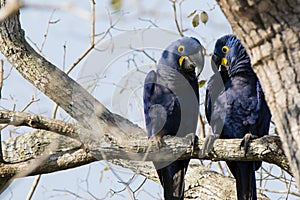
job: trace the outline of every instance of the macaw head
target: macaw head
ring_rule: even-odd
[[[250,68],[251,68],[250,61],[250,59],[245,49],[238,38],[234,35],[230,34],[231,35],[226,35],[222,37],[217,40],[212,58],[212,67],[213,71],[222,70],[227,70],[229,76],[239,71],[244,71]]]
[[[197,68],[197,72],[200,74],[202,72],[204,65],[204,55],[203,53],[204,49],[200,42],[195,38],[193,37],[184,37],[177,40],[172,43],[165,49],[159,62],[159,64],[165,65],[177,70],[181,72],[182,73],[190,74],[191,73],[195,74],[195,68]]]

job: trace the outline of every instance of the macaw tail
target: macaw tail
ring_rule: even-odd
[[[236,180],[236,185],[238,200],[257,200],[256,185],[255,170],[257,167],[255,162],[239,162],[229,161],[227,162],[226,162],[230,170],[234,176]]]
[[[156,170],[159,176],[160,181],[164,190],[164,196],[165,200],[183,200],[184,198],[184,181],[185,173],[186,173],[189,162],[189,160],[177,160],[165,167]],[[154,164],[157,169],[160,164],[161,167],[161,163],[154,163]]]

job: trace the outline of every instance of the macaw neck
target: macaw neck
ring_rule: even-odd
[[[180,92],[181,91],[186,91],[192,89],[196,94],[198,99],[198,85],[197,79],[194,71],[194,75],[192,79],[189,74],[183,73],[182,72],[168,66],[159,64],[157,67],[157,83],[162,85],[166,87],[172,91],[176,93],[176,91]]]
[[[236,75],[240,73],[249,73],[249,75],[254,74],[254,72],[251,66],[251,63],[249,58],[248,55],[246,59],[242,58],[240,58],[234,61],[230,67],[229,65],[228,75],[231,77]]]
[[[171,52],[167,50],[165,50],[162,55],[161,59],[160,59],[157,67],[157,71],[160,81],[164,82],[165,83],[176,85],[180,84],[180,75],[181,73],[179,72],[180,68],[178,61],[180,57],[180,56]]]
[[[166,84],[170,87],[176,87],[181,84],[179,83],[182,81],[183,77],[179,71],[175,69],[172,68],[172,67],[160,64],[158,64],[157,69],[158,78],[158,82],[163,83],[161,84]]]
[[[161,58],[157,67],[158,81],[159,82],[164,85],[172,91],[180,89],[181,91],[188,90],[192,88],[198,99],[199,99],[198,88],[198,83],[196,75],[194,71],[187,72],[180,68],[178,61],[180,57],[180,55],[170,52],[172,51],[165,50],[163,53]]]

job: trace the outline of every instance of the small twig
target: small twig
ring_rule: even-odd
[[[205,134],[206,136],[205,131],[205,125],[201,114],[199,111],[198,116],[199,126],[200,130],[200,134],[201,138],[205,138]]]
[[[0,60],[0,100],[2,96],[3,79],[3,64],[4,62],[1,58]]]
[[[11,66],[8,72],[4,78],[2,79],[5,80],[10,76],[12,71],[14,67],[12,66]]]
[[[32,43],[33,47],[34,45],[37,50],[38,52],[39,50],[39,54],[40,52],[43,56],[43,54],[39,49],[38,44],[31,39],[30,37],[26,36],[26,38],[30,41],[28,42]]]
[[[71,65],[66,72],[66,74],[69,74],[78,64],[79,63],[89,54],[92,49],[93,51],[94,45],[90,45],[92,46],[89,46],[87,50]]]
[[[225,176],[225,173],[223,168],[220,162],[217,162],[216,164],[218,168],[220,173]]]
[[[184,35],[179,25],[177,17],[176,4],[176,0],[172,0],[172,4],[174,13],[174,18],[177,30],[178,30],[180,36],[183,37]]]
[[[129,48],[133,50],[134,50],[134,51],[142,53],[156,64],[157,63],[156,59],[155,59],[148,54],[144,49],[138,49],[131,47]]]
[[[141,174],[141,176],[145,177],[144,178],[143,182],[132,192],[135,193],[139,190],[140,190],[143,185],[144,185],[147,180],[147,177],[146,176]]]
[[[57,113],[59,105],[58,107],[58,104],[55,104],[52,111],[51,118],[56,118]]]
[[[66,74],[69,74],[77,65],[79,63],[94,49],[95,43],[95,4],[94,0],[91,0],[91,10],[92,14],[91,23],[91,34],[90,45],[86,51],[71,65],[66,72]]]
[[[274,180],[278,180],[286,184],[287,185],[289,184],[289,180],[288,182],[284,176],[284,178],[280,176],[275,176],[275,175],[271,173],[273,166],[274,165],[268,165],[270,166],[270,170],[269,171],[267,170],[263,167],[261,167],[264,172],[266,173],[266,177],[264,178],[265,180],[270,177],[274,179]],[[282,170],[282,174],[285,176],[284,172]],[[265,188],[265,185],[264,186]]]
[[[57,20],[54,22],[52,22],[52,19],[56,10],[54,9],[51,14],[48,21],[46,29],[44,34],[43,39],[41,46],[41,48],[39,50],[40,54],[42,52],[47,38],[49,30],[50,24],[53,24],[59,22],[59,20]]]
[[[273,193],[284,194],[285,194],[289,191],[281,190],[273,190],[265,188],[258,187],[256,188],[262,191]],[[300,194],[295,192],[289,192],[289,194],[299,197],[300,197]]]
[[[63,71],[65,71],[66,57],[66,52],[67,50],[66,41],[63,46],[63,62],[62,67]]]
[[[31,100],[23,107],[24,108],[20,110],[20,112],[24,112],[31,104],[40,100],[41,99],[36,99],[36,97],[34,96],[32,96]]]
[[[260,167],[260,168],[259,172],[260,170],[259,175],[260,175],[259,186],[262,187],[263,183],[262,184],[263,178],[263,172],[262,168],[264,167]],[[261,191],[260,190],[260,192],[261,192]]]
[[[58,192],[62,192],[67,193],[74,196],[75,197],[81,199],[86,199],[81,196],[77,194],[76,193],[69,190],[63,189],[53,189],[53,191]]]
[[[288,200],[288,197],[291,191],[290,192],[291,188],[292,178],[291,178],[288,185],[286,197],[286,200]]]
[[[35,179],[29,192],[27,196],[26,200],[31,200],[34,193],[40,180],[41,176],[42,175],[37,175],[35,178]]]
[[[91,40],[90,42],[91,46],[94,46],[95,42],[95,1],[93,0],[91,0],[91,9],[92,13],[91,24]]]
[[[3,79],[3,61],[4,60],[0,59],[0,100],[2,95],[1,92],[2,94]],[[1,130],[6,127],[1,127],[0,132],[0,159],[2,162],[6,162],[5,161],[3,157],[2,144],[2,142],[1,144],[2,138],[2,134]]]
[[[140,17],[139,16],[138,20],[148,22],[155,27],[157,28],[160,27],[156,24],[150,19],[144,19]]]

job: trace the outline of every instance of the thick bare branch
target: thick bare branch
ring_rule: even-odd
[[[167,144],[160,149],[160,153],[167,152],[162,157],[158,156],[156,150],[147,148],[149,144],[147,138],[142,135],[138,136],[127,141],[125,144],[111,143],[107,145],[101,145],[101,143],[107,143],[107,141],[115,141],[111,135],[108,129],[103,138],[102,136],[102,141],[99,141],[100,146],[91,150],[97,154],[97,158],[102,158],[102,153],[106,154],[106,159],[113,159],[117,158],[135,160],[140,161],[145,159],[149,161],[166,159],[167,160],[172,160],[177,157],[187,158],[202,158],[198,156],[199,150],[202,148],[203,140],[198,140],[198,148],[193,152],[189,138],[172,138],[166,137],[165,142]],[[287,160],[286,159],[281,148],[281,143],[278,137],[267,136],[251,142],[245,158],[244,152],[240,147],[241,139],[227,140],[217,140],[214,147],[214,151],[205,157],[204,159],[215,160],[259,160],[275,164],[290,173]],[[0,111],[0,123],[6,123],[10,125],[21,126],[28,126],[54,132],[69,137],[78,138],[78,135],[83,135],[83,133],[78,133],[81,129],[77,129],[76,124],[72,123],[67,123],[62,121],[33,114],[9,111]],[[4,155],[5,160],[11,162],[20,162],[24,160],[32,159],[38,156],[29,152],[40,152],[33,148],[45,146],[40,142],[44,140],[35,140],[29,143],[30,139],[27,134],[24,135],[18,136],[18,138],[12,138],[5,142],[3,149],[6,153]],[[29,147],[29,151],[21,154],[28,156],[17,158],[16,153],[24,151],[22,142],[32,144]],[[20,147],[13,150],[8,148],[12,146]]]
[[[213,151],[204,158],[198,156],[198,154],[203,144],[204,140],[198,140],[198,147],[194,152],[189,138],[167,137],[164,140],[165,144],[158,151],[149,147],[149,143],[146,137],[141,136],[137,136],[126,143],[126,145],[116,143],[112,136],[108,133],[104,136],[100,138],[95,148],[89,149],[86,156],[81,156],[79,161],[75,160],[67,160],[66,163],[59,163],[66,168],[71,167],[69,162],[74,163],[73,167],[82,164],[82,158],[85,157],[86,162],[89,162],[91,154],[99,160],[126,159],[136,161],[171,161],[178,158],[183,159],[189,158],[206,159],[217,161],[220,160],[242,160],[247,161],[252,160],[269,162],[277,165],[283,169],[291,173],[286,159],[281,148],[281,143],[278,136],[267,136],[251,141],[246,156],[244,156],[244,150],[240,148],[241,139],[220,139],[215,142]],[[52,162],[65,154],[76,151],[83,146],[81,142],[59,134],[47,131],[37,131],[22,135],[15,138],[11,138],[3,142],[3,152],[4,160],[12,163],[17,162],[17,164],[2,164],[0,167],[0,173],[1,177],[7,177],[18,173],[18,165],[22,166],[30,160],[34,160],[42,154],[45,155],[45,151],[51,143],[58,143],[58,147],[54,150],[50,151],[49,156],[52,157],[49,161],[44,161],[49,163],[43,163],[43,167],[49,170],[47,172],[42,168],[32,174],[49,173],[49,172],[61,170],[62,166],[53,166]],[[71,124],[67,126],[73,126]],[[9,170],[5,169],[12,168]]]
[[[4,110],[0,110],[0,124],[4,123],[9,125],[20,126],[26,126],[38,129],[41,129],[58,133],[73,138],[78,138],[78,133],[77,135],[76,129],[73,123],[69,123],[59,120],[57,120],[39,115],[21,112],[17,112]]]
[[[96,161],[95,157],[95,152],[86,151],[80,147],[83,147],[80,141],[48,131],[39,130],[6,140],[2,143],[4,152],[4,160],[11,162],[18,162],[13,164],[0,163],[0,188],[4,187],[11,178],[49,173],[79,166]],[[289,170],[285,157],[283,157],[282,150],[277,146],[280,142],[279,137],[268,137],[254,140],[250,144],[249,150],[245,158],[243,152],[239,147],[241,140],[217,140],[215,144],[213,153],[207,156],[206,159],[219,160],[262,160],[269,161],[273,158],[278,158],[277,163],[281,163],[281,167]],[[128,147],[119,146],[113,143],[109,145],[107,144],[97,150],[103,152],[97,155],[97,159],[103,159],[101,156],[105,154],[105,158],[111,160],[116,164],[129,168],[135,172],[146,176],[149,178],[158,182],[157,176],[151,162],[135,162],[143,159],[143,155],[148,143],[146,138],[136,138],[136,140],[131,142]],[[191,197],[200,191],[216,191],[214,188],[219,187],[219,184],[215,184],[217,180],[224,184],[230,183],[234,184],[234,180],[203,168],[202,166],[198,166],[195,172],[191,168],[187,176],[187,197]],[[186,149],[180,158],[189,158],[187,157],[197,158],[198,154],[198,150],[191,154],[192,148],[185,138],[166,138],[165,142],[169,146],[164,146],[161,151],[171,151],[178,154],[178,149]],[[222,190],[226,196],[231,197],[235,196],[234,190],[228,191],[225,186]],[[157,161],[162,158],[151,152],[149,158]],[[54,143],[58,144],[56,150],[47,151],[48,147]],[[123,158],[127,158],[130,154],[130,161],[125,161],[125,164],[119,160]],[[103,143],[108,142],[107,138],[103,138]],[[42,156],[48,159],[39,159]],[[199,141],[200,146],[204,141]],[[172,155],[166,158],[172,159]],[[209,196],[214,194],[205,194]],[[194,177],[198,177],[196,181]],[[220,196],[220,200],[224,196]]]

